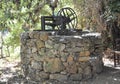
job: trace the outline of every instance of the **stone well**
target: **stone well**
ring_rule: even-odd
[[[21,34],[21,55],[22,67],[25,77],[29,78],[30,80],[34,80],[38,81],[43,80],[50,80],[65,81],[70,80],[77,81],[86,80],[101,72],[103,68],[102,55],[102,49],[101,36],[99,35],[95,36],[97,35],[95,33],[91,33],[79,35],[64,36],[56,35],[50,35],[49,32],[37,31],[34,31],[30,32],[26,32]]]

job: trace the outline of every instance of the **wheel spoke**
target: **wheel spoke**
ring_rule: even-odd
[[[63,16],[63,20],[64,18],[68,19],[68,20],[66,23],[63,23],[66,25],[66,29],[75,29],[77,24],[77,16],[73,9],[72,9],[68,7],[67,8],[63,8],[59,11],[57,15],[59,16]],[[63,24],[59,25],[58,26],[58,27],[62,27],[60,26]],[[69,21],[69,18],[71,20]],[[61,28],[57,28],[59,29]]]

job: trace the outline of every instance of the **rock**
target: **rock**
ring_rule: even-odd
[[[32,55],[34,60],[36,61],[40,61],[43,62],[45,57],[45,56],[38,55],[37,53],[33,53]]]
[[[69,79],[75,81],[80,81],[82,78],[82,74],[74,74],[72,75],[71,75]]]
[[[33,61],[31,63],[31,67],[37,70],[42,70],[43,68],[42,67],[42,63],[41,62]]]
[[[92,71],[90,70],[92,70],[90,66],[87,66],[84,70],[84,74],[83,75],[84,79],[88,79],[92,77]]]
[[[45,47],[45,43],[43,41],[39,40],[36,42],[36,45],[39,50],[40,49]]]
[[[58,44],[53,45],[54,47],[54,49],[58,50],[60,45]]]
[[[19,52],[24,53],[25,52],[26,54],[25,50],[27,50],[27,47],[23,45],[21,45],[21,51]],[[0,54],[1,54],[1,53],[0,52]]]
[[[81,62],[85,62],[89,60],[91,58],[87,56],[88,57],[79,57],[78,61]]]
[[[57,56],[57,51],[52,49],[50,51],[49,49],[46,53],[46,56],[49,57],[53,57]]]
[[[33,38],[38,39],[39,39],[40,35],[40,32],[36,31],[35,31],[33,35]]]
[[[43,56],[46,56],[46,48],[42,48],[38,51],[39,55]]]
[[[81,74],[83,74],[83,70],[80,66],[78,69],[78,73]]]
[[[63,51],[65,48],[65,44],[60,44],[58,50],[59,51]]]
[[[68,73],[66,71],[62,71],[61,73],[62,75],[66,75]]]
[[[61,52],[59,53],[62,61],[65,62],[67,61],[67,58],[69,54],[64,52]]]
[[[21,41],[25,41],[22,39],[27,39],[25,40],[30,39],[29,34],[28,32],[25,32],[21,34]]]
[[[40,72],[40,77],[44,79],[48,79],[49,78],[49,74],[44,72]]]
[[[37,48],[36,47],[32,47],[32,53],[33,53],[37,52]]]
[[[64,68],[64,67],[61,60],[58,58],[53,58],[49,59],[51,58],[46,58],[43,66],[44,66],[44,71],[47,72],[54,73],[59,72],[65,69]]]
[[[29,36],[32,40],[34,37],[34,33],[33,32],[29,32]]]
[[[50,40],[46,40],[48,41],[45,41],[45,46],[46,48],[50,48],[50,49],[54,47],[53,45],[55,44]]]
[[[62,82],[67,80],[68,76],[67,78],[67,75],[55,74],[51,74],[50,77],[50,79],[59,80],[57,81],[62,81]]]
[[[66,69],[68,73],[74,74],[77,73],[77,67],[75,63],[71,63],[73,64],[67,66],[67,69]]]
[[[48,39],[48,34],[44,32],[40,34],[40,39],[44,41],[47,41]]]
[[[32,52],[33,51],[29,48],[24,51],[24,52],[28,54],[31,54]]]
[[[77,52],[79,52],[83,49],[79,47],[74,47],[76,48],[69,48],[64,51],[76,53]]]
[[[83,69],[86,68],[86,67],[91,65],[89,61],[85,62],[81,62],[79,63],[79,67]]]
[[[81,53],[80,51],[80,56],[90,56],[90,52],[88,51],[82,51]]]
[[[72,56],[69,56],[67,59],[67,63],[69,64],[73,64],[74,62],[74,60]]]

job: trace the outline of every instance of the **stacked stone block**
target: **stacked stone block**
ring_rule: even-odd
[[[101,72],[103,68],[102,55],[102,46],[101,39],[100,37],[90,36],[82,37],[78,35],[79,36],[65,36],[53,35],[49,35],[49,32],[37,31],[31,31],[33,32],[28,32],[22,33],[21,38],[21,54],[22,68],[25,76],[29,78],[31,80],[38,80],[36,81],[45,80],[52,80],[65,81],[69,80],[78,81],[85,80],[91,78],[98,73],[100,73]]]

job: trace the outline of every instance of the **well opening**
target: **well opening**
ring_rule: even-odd
[[[94,76],[99,73],[103,70],[102,53],[102,46],[101,37],[99,33],[82,33],[78,35],[72,35],[68,36],[62,35],[51,35],[49,32],[45,31],[30,31],[32,32],[28,32],[22,33],[21,38],[21,54],[22,68],[25,76],[31,80],[35,80],[39,81],[44,80],[50,80],[65,81],[69,80],[76,81],[86,80],[93,77]]]

